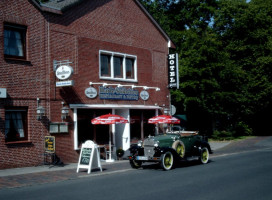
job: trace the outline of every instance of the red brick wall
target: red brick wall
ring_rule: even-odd
[[[44,145],[43,140],[44,136],[48,134],[48,122],[47,117],[39,121],[36,118],[37,97],[41,98],[41,105],[46,108],[47,114],[49,110],[49,101],[46,101],[47,97],[47,88],[48,84],[46,80],[48,72],[47,66],[46,41],[45,43],[46,34],[45,30],[46,24],[40,12],[32,5],[28,1],[22,0],[2,0],[0,3],[0,72],[0,88],[7,88],[7,99],[0,99],[0,169],[7,168],[17,167],[38,165],[43,163],[43,155]],[[28,62],[20,61],[4,60],[3,45],[3,22],[8,22],[27,26],[27,36]],[[26,107],[28,110],[28,140],[32,143],[10,144],[5,144],[5,109],[7,106]]]
[[[61,102],[68,104],[74,103],[91,104],[111,103],[120,104],[159,105],[168,104],[167,73],[166,65],[168,49],[166,40],[154,25],[133,0],[100,0],[86,1],[60,15],[48,13],[41,13],[30,1],[20,0],[2,0],[0,4],[0,68],[1,72],[0,87],[7,88],[8,99],[0,99],[0,169],[5,168],[37,165],[43,163],[44,136],[48,134],[48,122],[61,122]],[[157,92],[150,90],[150,98],[146,103],[142,100],[136,101],[112,101],[108,100],[102,101],[98,98],[88,99],[83,92],[89,86],[89,82],[102,82],[99,78],[99,50],[105,50],[133,55],[137,56],[138,82],[134,84],[160,87],[161,91]],[[7,21],[27,25],[28,58],[29,62],[3,60],[3,28],[2,24]],[[28,128],[30,144],[19,144],[9,145],[5,144],[4,131],[4,122],[5,114],[4,110],[7,105],[28,107]],[[78,162],[78,153],[73,148],[73,123],[69,127],[69,133],[56,135],[56,152],[64,162]],[[74,74],[71,79],[75,81],[75,87],[55,88],[56,79],[53,69],[53,60],[68,60],[73,61]],[[41,99],[41,105],[46,108],[46,116],[40,121],[36,119],[37,96]],[[71,123],[73,114],[71,109],[67,121]]]

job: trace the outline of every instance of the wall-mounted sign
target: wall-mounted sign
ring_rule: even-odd
[[[173,115],[176,113],[176,107],[173,105],[171,105],[170,110],[170,114]]]
[[[70,78],[73,73],[73,68],[71,66],[67,65],[62,65],[57,68],[55,74],[56,72],[56,77],[61,80],[65,80],[69,78]]]
[[[69,86],[73,86],[74,85],[74,81],[73,80],[70,80],[66,81],[62,81],[56,82],[56,87],[62,87]]]
[[[55,137],[53,136],[45,136],[45,152],[50,153],[55,153]]]
[[[6,88],[0,88],[0,98],[7,98],[7,95]]]
[[[99,95],[100,99],[119,100],[138,100],[139,98],[139,91],[135,89],[122,87],[118,87],[114,88],[110,87],[106,87],[100,86],[99,89]]]
[[[140,95],[141,99],[145,100],[145,101],[149,99],[149,93],[145,90],[144,90],[140,92]]]
[[[175,54],[169,54],[168,57],[168,78],[169,88],[175,88],[179,89],[179,79],[178,62],[178,55],[177,53]]]
[[[100,171],[102,171],[101,163],[100,161],[100,157],[97,145],[92,141],[91,140],[87,140],[86,142],[82,144],[81,150],[78,163],[77,172],[78,173],[80,168],[87,169],[88,169],[88,174],[90,174],[92,168],[100,168]]]
[[[95,98],[97,95],[98,94],[97,91],[94,87],[88,87],[90,88],[86,88],[85,91],[85,95],[89,98]]]

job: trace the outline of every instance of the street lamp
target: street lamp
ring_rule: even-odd
[[[64,102],[62,102],[61,116],[62,121],[64,118],[65,120],[68,115],[69,113],[69,108],[62,105],[64,105]]]
[[[43,115],[44,117],[45,112],[45,108],[44,107],[39,105],[39,103],[40,99],[38,97],[37,99],[37,109],[36,114],[37,112],[37,118],[38,120],[42,119]]]

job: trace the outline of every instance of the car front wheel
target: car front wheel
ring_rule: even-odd
[[[142,161],[138,161],[134,159],[129,161],[131,162],[130,163],[131,167],[137,169],[141,167],[142,165]]]
[[[167,152],[161,156],[161,167],[165,170],[170,170],[173,166],[174,161],[172,153],[168,151],[169,152]]]
[[[204,164],[208,163],[209,159],[209,150],[205,147],[201,148],[201,150],[199,160],[202,164]]]

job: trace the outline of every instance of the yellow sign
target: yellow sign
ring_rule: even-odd
[[[53,136],[45,136],[45,152],[50,153],[55,153],[55,137]]]

